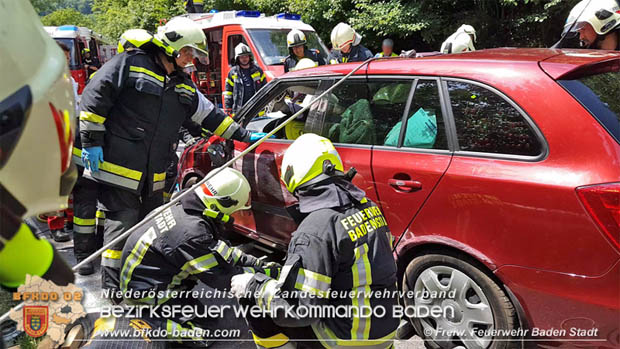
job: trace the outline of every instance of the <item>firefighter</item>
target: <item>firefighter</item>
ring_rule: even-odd
[[[83,57],[83,61],[87,70],[87,76],[90,78],[101,66],[101,65],[97,57],[92,55],[90,51],[90,49],[86,48],[82,51]]]
[[[299,200],[299,211],[304,216],[289,244],[287,258],[279,278],[275,279],[263,274],[243,274],[232,277],[231,290],[245,304],[258,306],[267,311],[278,309],[267,318],[251,317],[247,319],[258,348],[280,347],[295,339],[318,340],[326,347],[339,345],[381,348],[389,348],[400,320],[392,315],[397,302],[396,267],[392,254],[392,237],[384,217],[378,207],[366,197],[364,192],[350,182],[350,176],[345,175],[342,161],[329,139],[313,134],[303,134],[286,151],[282,159],[281,178],[287,189]],[[306,310],[318,307],[351,307],[353,316],[337,318],[320,318],[309,316]],[[355,310],[365,306],[372,308],[383,307],[386,311],[383,317],[356,316]],[[370,295],[370,290],[381,292],[381,296]],[[298,292],[305,292],[309,295],[305,298]]]
[[[325,61],[318,50],[308,49],[306,37],[302,30],[294,29],[287,34],[287,44],[289,51],[289,56],[286,57],[284,64],[284,69],[285,73],[290,71],[297,65],[299,61],[305,58],[315,62],[316,66],[325,65]]]
[[[362,37],[349,25],[345,23],[338,23],[333,29],[331,33],[332,51],[329,58],[330,64],[334,64],[352,62],[362,62],[373,56],[370,50],[360,44]]]
[[[207,54],[205,35],[199,25],[187,18],[175,18],[159,29],[156,35],[137,38],[134,44],[135,48],[117,55],[102,67],[84,90],[81,101],[80,134],[82,149],[76,150],[76,155],[80,155],[85,177],[98,183],[98,205],[105,214],[104,244],[108,243],[137,222],[153,209],[163,203],[163,192],[165,185],[166,169],[170,160],[171,147],[175,142],[182,123],[194,122],[222,137],[247,142],[260,138],[263,134],[253,134],[241,127],[210,102],[198,91],[191,80],[181,69],[187,65],[196,57]],[[122,243],[104,251],[102,258],[102,283],[105,288],[118,289]]]
[[[456,32],[451,35],[442,43],[440,51],[445,54],[465,52],[471,51],[475,51],[474,43],[476,40],[476,32],[474,28],[469,25],[463,24],[458,28]]]
[[[254,63],[252,52],[246,44],[240,43],[235,48],[235,54],[234,63],[228,74],[226,81],[224,94],[224,101],[225,109],[233,116],[237,113],[240,108],[256,93],[267,83],[264,72],[259,66]]]
[[[262,272],[277,278],[278,267],[274,262],[266,263],[261,260],[227,244],[221,237],[220,231],[224,225],[232,223],[232,213],[249,208],[250,186],[246,178],[236,169],[226,168],[199,186],[175,205],[156,216],[135,232],[127,240],[122,251],[120,286],[122,293],[136,297],[124,299],[128,304],[160,306],[165,305],[192,306],[201,311],[204,306],[200,299],[184,297],[166,297],[164,292],[173,292],[193,289],[199,280],[210,287],[224,291],[228,288],[232,276],[236,274]],[[171,329],[183,328],[216,330],[218,325],[213,318],[190,316],[180,316],[168,319],[146,318],[140,320],[152,328]],[[94,348],[110,346],[123,348],[124,339],[117,338],[115,342],[96,342],[97,338],[105,338],[105,335],[94,333],[94,340],[89,348]],[[115,322],[115,328],[134,327],[124,319],[103,318],[97,321]],[[156,297],[142,297],[143,293],[150,293]],[[141,343],[148,347],[148,343],[134,341],[130,345]],[[163,297],[157,296],[160,291]]]
[[[564,29],[563,35],[570,37],[579,36],[580,46],[584,48],[589,48],[607,50],[620,50],[620,3],[616,0],[583,0],[576,5],[571,11],[566,21]]]
[[[382,52],[376,54],[375,57],[395,57],[399,56],[397,54],[393,52],[394,43],[392,39],[387,38],[383,40],[382,45]]]

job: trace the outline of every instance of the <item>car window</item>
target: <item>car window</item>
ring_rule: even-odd
[[[312,126],[312,131],[325,137],[336,143],[372,145],[383,145],[387,142],[394,142],[393,146],[397,146],[398,136],[394,139],[393,134],[399,132],[392,129],[402,120],[413,81],[401,81],[369,82],[358,80],[353,80],[345,82],[324,98],[322,105],[324,117]]]
[[[562,80],[558,82],[567,89],[603,126],[616,141],[620,143],[620,71],[609,71],[607,72],[585,76],[572,80]]]
[[[465,151],[528,156],[537,156],[543,152],[543,147],[530,125],[519,111],[499,95],[483,87],[469,83],[458,81],[447,81],[457,134],[459,149]]]
[[[387,135],[384,145],[411,148],[444,149],[448,149],[446,131],[439,94],[438,84],[436,80],[418,80],[416,84],[414,94],[406,118],[394,125]],[[402,132],[403,128],[403,124],[406,131]]]
[[[270,132],[284,121],[310,103],[319,93],[319,87],[320,83],[318,81],[294,82],[282,82],[254,105],[248,105],[248,112],[256,116],[246,124],[246,129],[257,132]],[[311,119],[317,119],[313,116],[317,111],[318,102],[308,110],[289,123],[275,135],[277,139],[283,139],[294,140],[302,134],[308,132],[308,125]]]
[[[259,51],[261,57],[266,65],[274,65],[283,64],[285,59],[290,53],[287,44],[286,37],[290,30],[291,29],[250,29],[248,32],[253,42]],[[317,34],[312,31],[304,31],[307,41],[307,48],[318,50],[320,55],[325,59],[327,58],[327,50]]]

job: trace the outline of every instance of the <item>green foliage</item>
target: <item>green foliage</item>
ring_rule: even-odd
[[[414,48],[420,51],[438,50],[442,42],[462,24],[469,24],[475,27],[478,35],[477,48],[505,46],[536,47],[548,47],[558,40],[565,20],[570,10],[579,0],[380,0],[204,0],[204,10],[258,10],[269,15],[281,12],[300,13],[303,20],[314,27],[328,45],[331,28],[339,22],[348,22],[364,36],[363,44],[375,52],[379,50],[381,41],[386,37],[394,38],[397,50]],[[64,7],[71,7],[79,10],[92,4],[95,23],[95,30],[115,40],[128,28],[140,28],[155,31],[160,21],[184,13],[183,1],[179,0],[30,0],[40,13]]]
[[[94,30],[116,41],[124,31],[131,28],[142,28],[150,31],[155,32],[161,20],[169,19],[185,12],[181,1],[175,0],[94,0],[93,10],[95,14],[96,22]]]
[[[67,8],[63,9],[57,10],[41,18],[43,25],[48,26],[74,25],[87,27],[92,28],[94,24],[94,22],[90,16],[83,15],[83,14],[72,8]]]
[[[37,13],[42,16],[49,14],[59,9],[72,8],[84,14],[90,14],[91,10],[92,0],[29,0]]]

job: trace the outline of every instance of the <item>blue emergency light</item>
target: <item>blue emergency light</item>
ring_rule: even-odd
[[[208,12],[211,13],[217,13],[220,12],[216,9],[212,9]]]
[[[280,13],[276,15],[277,20],[278,19],[296,20],[300,20],[301,18],[302,17],[298,14],[288,13]]]
[[[260,17],[260,14],[262,14],[258,11],[253,11],[243,10],[241,11],[237,11],[235,15],[237,17]]]
[[[63,31],[77,31],[78,29],[78,27],[74,25],[64,25],[59,27],[56,29]]]

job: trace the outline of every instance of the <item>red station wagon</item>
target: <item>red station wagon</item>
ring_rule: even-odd
[[[274,248],[284,250],[295,227],[295,200],[279,181],[279,169],[284,151],[300,133],[315,133],[332,139],[347,168],[357,169],[353,182],[382,208],[395,239],[395,255],[402,289],[415,295],[402,301],[409,305],[438,305],[456,310],[444,316],[411,318],[414,327],[430,347],[503,348],[518,344],[526,348],[534,343],[558,346],[570,341],[571,345],[619,348],[620,311],[620,52],[607,51],[504,48],[412,59],[383,59],[371,62],[269,140],[235,163],[252,185],[252,209],[235,214],[235,231]],[[246,128],[266,133],[351,71],[357,63],[325,66],[284,75],[265,86],[237,116]],[[179,185],[186,187],[246,148],[247,144],[212,137],[186,149],[179,166]],[[457,290],[451,297],[429,297],[430,292]],[[521,330],[508,335],[496,330]],[[265,116],[253,117],[265,109]]]

